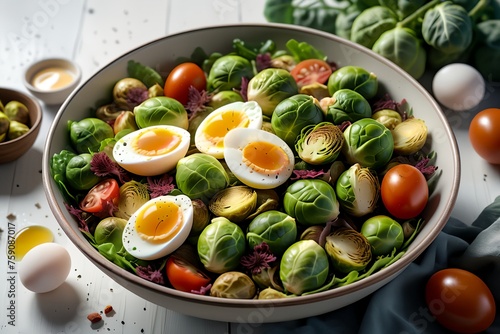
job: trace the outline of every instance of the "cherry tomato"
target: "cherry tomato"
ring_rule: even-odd
[[[184,105],[188,102],[188,97],[189,87],[192,86],[199,91],[206,90],[206,77],[204,72],[196,63],[187,62],[176,66],[170,73],[167,78],[164,87],[164,95],[175,99]]]
[[[440,324],[453,331],[460,333],[476,333],[484,331],[492,324],[495,319],[496,309],[495,300],[488,286],[477,276],[472,273],[465,270],[453,268],[447,268],[439,271],[432,275],[428,281],[426,286],[425,297],[429,310],[435,317]]]
[[[117,204],[119,199],[119,186],[116,180],[110,178],[105,180],[101,181],[92,188],[89,191],[80,204],[80,209],[87,212],[96,214],[98,216],[101,214],[108,214],[110,209],[112,209],[112,206]]]
[[[200,290],[200,288],[209,284],[211,279],[204,273],[193,265],[185,261],[178,257],[174,256],[170,256],[166,264],[166,271],[167,277],[173,287],[177,290],[186,292],[190,292],[194,290]]]
[[[479,113],[475,115],[470,124],[469,133],[470,142],[477,153],[484,159],[490,163],[495,164],[500,164],[500,109],[496,108],[489,108],[479,112]]]
[[[428,200],[428,186],[424,175],[414,166],[407,164],[399,164],[389,169],[383,177],[381,185],[381,195],[382,201],[385,207],[394,217],[402,219],[408,219],[416,217],[422,212],[426,205]]]
[[[310,85],[308,84],[319,83],[324,84],[329,78],[332,72],[331,66],[326,62],[322,60],[318,59],[308,59],[300,62],[292,69],[291,74],[299,86]]]

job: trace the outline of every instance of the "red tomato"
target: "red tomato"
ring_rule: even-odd
[[[319,83],[324,84],[329,78],[332,73],[332,69],[328,63],[322,60],[316,59],[308,59],[300,62],[292,69],[291,73],[298,85],[301,86],[307,85],[315,83]]]
[[[166,271],[167,277],[173,287],[178,290],[186,292],[190,292],[194,290],[200,290],[200,288],[206,286],[210,283],[210,279],[208,276],[193,265],[175,256],[170,256],[166,264]]]
[[[424,175],[414,166],[407,164],[400,164],[391,168],[383,177],[381,185],[381,196],[384,206],[394,217],[402,219],[408,219],[416,217],[422,212],[426,205],[428,200],[428,186]]]
[[[470,124],[469,133],[470,142],[477,153],[484,159],[490,163],[495,164],[500,164],[500,109],[496,108],[488,108],[475,115]]]
[[[206,90],[206,77],[204,72],[196,63],[186,62],[177,66],[171,71],[166,80],[164,87],[164,95],[175,99],[184,105],[186,105],[188,101],[188,97],[189,87],[192,86],[199,91]]]
[[[430,311],[435,317],[440,324],[449,329],[458,333],[478,333],[484,331],[495,321],[496,307],[494,298],[489,288],[479,277],[465,270],[452,268],[448,268],[439,271],[432,275],[428,281],[426,287],[425,298]]]
[[[97,214],[99,217],[99,214],[107,214],[112,207],[112,206],[117,204],[119,199],[119,186],[116,180],[109,178],[111,179],[106,179],[100,182],[93,187],[89,191],[80,204],[80,209],[87,212]]]

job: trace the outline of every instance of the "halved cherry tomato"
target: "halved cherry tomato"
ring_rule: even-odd
[[[300,62],[292,69],[291,74],[294,78],[297,83],[300,87],[311,84],[318,83],[322,84],[326,83],[332,73],[331,66],[326,62],[322,60],[318,59],[308,59]]]
[[[425,294],[426,300],[429,310],[435,317],[440,324],[453,331],[459,333],[478,333],[488,329],[495,319],[496,307],[494,298],[489,288],[479,277],[472,273],[465,270],[454,268],[447,268],[434,273],[427,282]]]
[[[174,256],[170,256],[166,264],[166,271],[167,277],[172,286],[177,290],[187,292],[198,291],[202,287],[207,286],[210,282],[211,279],[204,273],[193,265],[186,261],[185,261],[178,257]]]
[[[407,164],[400,164],[389,169],[384,176],[381,183],[381,196],[384,206],[394,217],[402,219],[408,219],[416,217],[422,212],[426,205],[428,200],[428,186],[424,175],[414,166]]]
[[[119,199],[119,186],[116,180],[109,178],[101,181],[92,188],[89,191],[80,204],[80,209],[87,212],[96,214],[96,215],[109,213],[108,211],[112,206],[117,204]]]
[[[490,163],[495,164],[500,164],[500,109],[496,108],[487,108],[475,115],[470,124],[469,131],[469,137],[474,150],[484,159]]]
[[[164,87],[164,95],[175,99],[184,105],[188,102],[188,97],[189,87],[192,86],[199,91],[206,90],[206,77],[204,71],[196,63],[186,62],[178,65],[171,71],[166,80]]]

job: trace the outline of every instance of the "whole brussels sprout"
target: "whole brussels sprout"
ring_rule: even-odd
[[[255,101],[261,106],[263,114],[270,117],[278,104],[285,99],[294,95],[298,94],[298,87],[292,75],[287,70],[274,68],[268,68],[261,71],[250,80],[248,84],[247,97],[249,101]]]
[[[252,65],[249,60],[237,55],[233,55],[225,55],[220,57],[215,61],[210,69],[207,80],[207,91],[228,91],[234,89],[239,89],[243,78],[249,79],[253,77],[253,70]]]
[[[345,140],[342,148],[342,152],[348,162],[351,164],[359,163],[362,167],[378,168],[387,164],[391,158],[393,153],[394,145],[393,137],[390,130],[380,123],[370,118],[364,118],[349,125],[344,132],[344,136]]]
[[[92,155],[88,153],[82,153],[71,158],[68,162],[66,166],[66,178],[68,183],[73,189],[80,190],[89,190],[100,181],[100,178],[93,173],[90,168],[90,164],[92,159]]]
[[[300,158],[307,163],[314,165],[319,165],[333,162],[339,156],[344,140],[343,133],[339,127],[329,122],[322,122],[316,125],[311,124],[303,128],[296,141],[295,148]]]
[[[462,6],[454,4],[450,1],[446,1],[437,5],[426,12],[422,24],[422,36],[427,44],[440,51],[447,53],[455,53],[465,51],[471,44],[473,36],[473,26],[472,21],[468,13]]]
[[[72,145],[78,153],[98,152],[102,141],[109,138],[113,138],[115,134],[112,127],[109,124],[102,120],[97,118],[85,118],[79,121],[68,121],[70,136],[70,140]]]
[[[426,52],[420,41],[413,30],[405,27],[396,26],[396,27],[383,33],[375,43],[372,48],[373,51],[388,59],[398,65],[416,79],[420,78],[424,74],[427,57]]]
[[[496,82],[500,81],[500,19],[488,20],[481,22],[476,25],[476,38],[477,44],[473,55],[474,65],[484,77]]]
[[[296,219],[299,223],[307,226],[323,224],[338,217],[339,213],[339,204],[333,187],[328,183],[322,180],[316,179],[301,179],[291,184],[286,191],[283,200],[283,204],[285,212]]]
[[[223,273],[217,277],[212,286],[210,290],[210,295],[216,297],[238,299],[252,299],[255,295],[257,290],[255,285],[251,278],[247,275],[241,272],[233,271]]]
[[[164,96],[160,96],[152,98],[146,100],[142,103],[134,108],[135,121],[139,128],[143,128],[155,125],[172,125],[188,130],[188,117],[187,112],[182,104],[176,100],[172,98]]]
[[[403,155],[409,155],[415,153],[421,149],[422,149],[425,144],[427,139],[428,129],[425,123],[422,119],[412,117],[405,120],[394,127],[391,131],[393,137],[394,145],[394,152]]]
[[[285,252],[280,262],[280,276],[285,292],[300,295],[306,292],[318,289],[325,284],[329,271],[329,264],[328,257],[324,249],[319,244],[312,240],[300,240],[289,247]]]
[[[133,110],[133,108],[141,103],[148,98],[148,88],[140,80],[133,78],[123,78],[118,81],[114,86],[113,91],[113,95],[114,103],[119,108],[123,110]]]
[[[196,153],[187,156],[179,160],[177,164],[175,176],[175,181],[180,191],[192,199],[200,199],[207,205],[215,194],[224,189],[229,185],[229,178],[225,170],[220,161],[210,155],[203,153]]]
[[[376,6],[366,9],[357,16],[352,23],[350,40],[369,48],[373,46],[375,42],[381,35],[384,32],[395,27],[398,21],[396,14],[388,8],[383,6]]]
[[[326,112],[325,120],[339,125],[346,121],[354,122],[363,118],[371,117],[372,113],[371,107],[367,100],[362,95],[351,89],[341,89],[336,91],[331,98],[324,99],[320,102],[322,107]]]
[[[402,226],[396,220],[384,215],[377,215],[366,220],[361,227],[360,231],[367,239],[371,246],[372,252],[374,256],[381,256],[389,254],[395,249],[393,248],[399,249],[404,241],[404,234]]]
[[[323,121],[323,113],[318,104],[318,101],[309,95],[301,94],[297,94],[282,101],[277,105],[271,118],[271,123],[273,131],[276,135],[286,142],[290,147],[294,147],[296,139],[303,127],[313,124],[317,124]]]
[[[394,129],[394,127],[398,124],[402,122],[402,120],[401,115],[397,111],[390,109],[384,109],[376,111],[374,114],[373,112],[372,118],[379,122],[389,129],[390,130]]]
[[[138,129],[138,127],[135,121],[135,116],[133,112],[129,111],[122,111],[117,117],[114,122],[113,125],[113,130],[115,134],[119,133],[121,131],[125,130],[129,130],[134,131]]]
[[[359,232],[351,228],[338,228],[326,237],[325,249],[330,259],[333,269],[342,273],[348,273],[352,271],[359,271],[365,269],[370,262],[372,258],[371,246],[366,237]]]
[[[339,13],[335,21],[335,35],[346,39],[350,39],[351,33],[351,29],[354,21],[362,12],[366,8],[364,4],[363,4],[358,1],[353,3]]]
[[[10,123],[8,130],[7,136],[8,140],[12,140],[22,136],[27,133],[29,132],[29,128],[27,125],[17,121],[11,120]]]
[[[396,16],[401,20],[403,19],[417,10],[427,2],[426,0],[379,0],[379,4],[388,8],[398,15]]]
[[[206,269],[211,272],[220,274],[237,268],[245,251],[245,235],[239,226],[225,218],[221,217],[213,218],[211,223],[202,231],[198,239],[197,247],[199,258]]]
[[[246,237],[248,244],[252,249],[256,246],[264,242],[268,245],[274,255],[281,256],[288,247],[296,241],[297,229],[295,219],[285,213],[275,210],[270,210],[260,214],[251,221],[248,227],[248,231]]]
[[[240,93],[235,91],[220,91],[211,97],[209,104],[209,106],[215,110],[216,109],[230,103],[235,102],[244,102],[244,100]]]
[[[9,101],[4,107],[3,111],[11,121],[15,121],[19,122],[28,126],[30,121],[28,108],[22,103],[18,101]]]
[[[229,178],[222,164],[215,157],[202,153],[195,153],[180,159],[177,164],[176,171],[176,182],[178,189],[192,199],[200,199],[207,205],[211,198],[218,192],[228,186],[229,182]]]
[[[270,287],[264,289],[259,292],[258,299],[272,299],[287,298],[288,296],[282,292],[277,290]]]
[[[360,217],[372,212],[373,212],[376,207],[379,198],[380,188],[380,184],[376,175],[371,172],[369,168],[364,168],[356,163],[341,174],[336,183],[336,193],[341,209],[355,217]]]
[[[358,93],[366,99],[371,99],[377,94],[378,88],[378,77],[373,73],[359,66],[347,65],[335,70],[329,77],[327,85],[330,95],[332,95],[339,90],[344,89],[349,89]]]
[[[115,217],[107,217],[100,221],[97,225],[95,229],[94,236],[96,243],[99,245],[106,243],[112,243],[115,247],[115,249],[119,250],[123,247],[122,236],[123,232],[127,223],[126,219]]]
[[[10,121],[6,114],[0,111],[0,142],[2,142],[6,139],[10,123]]]

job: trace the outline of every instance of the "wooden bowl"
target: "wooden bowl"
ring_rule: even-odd
[[[30,129],[27,133],[17,138],[0,143],[0,163],[2,164],[17,160],[20,157],[30,149],[34,143],[38,135],[40,129],[42,118],[42,110],[40,105],[36,100],[25,94],[19,91],[6,88],[0,88],[0,100],[5,105],[10,101],[18,101],[24,104],[28,108],[30,121],[29,125]]]

